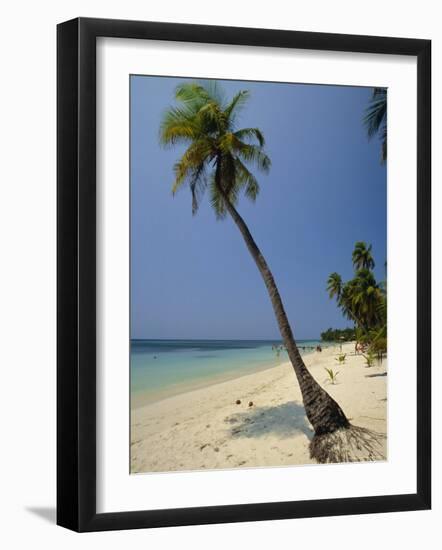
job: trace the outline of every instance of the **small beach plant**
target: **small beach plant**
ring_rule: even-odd
[[[165,146],[185,146],[181,156],[174,166],[174,180],[171,193],[176,194],[184,185],[190,189],[192,202],[192,213],[196,214],[205,192],[209,192],[211,205],[219,221],[229,217],[237,227],[266,287],[286,351],[291,362],[301,390],[306,415],[314,429],[315,434],[310,444],[311,457],[320,462],[339,462],[352,460],[351,446],[359,447],[358,438],[363,437],[367,449],[367,434],[362,435],[362,429],[351,425],[338,403],[318,384],[307,369],[296,343],[276,282],[268,264],[237,207],[241,194],[254,203],[259,195],[260,185],[252,171],[253,167],[264,173],[270,172],[271,161],[265,150],[265,140],[262,131],[256,127],[237,128],[238,113],[246,104],[250,95],[247,90],[240,90],[230,99],[226,99],[216,81],[202,82],[185,82],[177,87],[175,93],[176,104],[165,112],[160,126],[160,141]],[[373,446],[378,443],[373,435]],[[375,455],[368,453],[369,459]]]
[[[365,363],[367,367],[371,367],[374,366],[376,358],[376,354],[371,350],[369,349],[367,353],[368,354],[363,354],[363,355],[365,359]]]
[[[382,336],[377,338],[371,343],[370,347],[370,351],[374,354],[376,355],[378,361],[382,362],[383,358],[387,351],[387,338]]]
[[[337,381],[337,377],[340,371],[334,372],[333,369],[324,367],[325,371],[326,370],[328,377],[327,381],[332,384],[335,385]]]
[[[346,354],[341,354],[336,357],[335,358],[336,361],[341,365],[345,364],[346,358]]]

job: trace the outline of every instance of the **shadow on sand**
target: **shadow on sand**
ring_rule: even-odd
[[[314,433],[305,415],[304,407],[293,401],[274,406],[250,408],[246,411],[233,414],[225,419],[225,422],[231,425],[231,436],[234,438],[257,438],[269,435],[277,435],[281,437],[290,437],[298,433],[304,433],[310,440]]]
[[[369,374],[365,375],[365,377],[370,378],[379,377],[383,377],[387,375],[387,372],[382,372],[384,373],[377,373]]]

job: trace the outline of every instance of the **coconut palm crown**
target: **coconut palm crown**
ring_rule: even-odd
[[[362,269],[372,270],[375,266],[375,263],[372,254],[372,245],[367,246],[366,242],[359,241],[355,243],[355,247],[352,254],[352,259],[353,265],[357,270]]]
[[[196,213],[205,190],[209,187],[211,203],[218,218],[224,218],[226,214],[225,196],[235,206],[241,191],[250,200],[255,201],[259,191],[258,181],[248,168],[252,165],[267,173],[272,163],[264,151],[264,136],[258,128],[236,128],[237,115],[249,97],[249,92],[244,90],[235,94],[231,101],[226,101],[216,83],[209,83],[202,85],[195,83],[186,83],[177,87],[175,95],[178,105],[168,110],[163,117],[160,132],[160,140],[165,145],[183,143],[188,146],[181,158],[174,166],[175,178],[172,189],[174,194],[185,185],[189,185],[192,196],[192,212]]]
[[[354,281],[351,296],[352,304],[352,308],[359,319],[363,319],[366,328],[372,327],[378,325],[380,321],[379,306],[383,300],[382,292],[371,271],[363,268],[357,271]]]
[[[329,276],[327,283],[327,289],[330,298],[336,297],[339,304],[341,298],[343,289],[343,285],[341,276],[338,273],[334,272]]]

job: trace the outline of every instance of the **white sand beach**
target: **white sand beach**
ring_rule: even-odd
[[[278,466],[315,463],[309,456],[309,444],[313,431],[305,415],[300,392],[291,364],[287,362],[277,367],[171,397],[155,403],[135,408],[131,412],[131,473],[248,467]],[[332,347],[306,355],[304,360],[311,373],[340,405],[352,424],[386,434],[387,430],[387,360],[370,368],[366,367],[363,356],[354,354],[354,343],[342,345],[343,353],[347,353],[345,365],[339,365],[335,359],[340,347]],[[328,383],[324,366],[339,372],[336,384]]]

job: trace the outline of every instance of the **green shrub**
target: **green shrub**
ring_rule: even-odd
[[[346,354],[341,354],[337,357],[335,357],[335,360],[341,365],[345,364],[346,358]]]
[[[376,354],[377,359],[382,362],[383,357],[386,355],[387,351],[387,339],[384,337],[380,337],[374,340],[373,340],[371,344],[370,345],[370,350],[375,356]]]
[[[368,353],[367,354],[363,354],[364,359],[365,358],[367,367],[372,367],[374,364],[376,359],[376,355],[369,349]]]
[[[328,377],[327,381],[328,381],[334,385],[336,384],[338,373],[339,375],[339,370],[338,372],[334,372],[333,369],[331,369],[324,367],[328,375]]]

